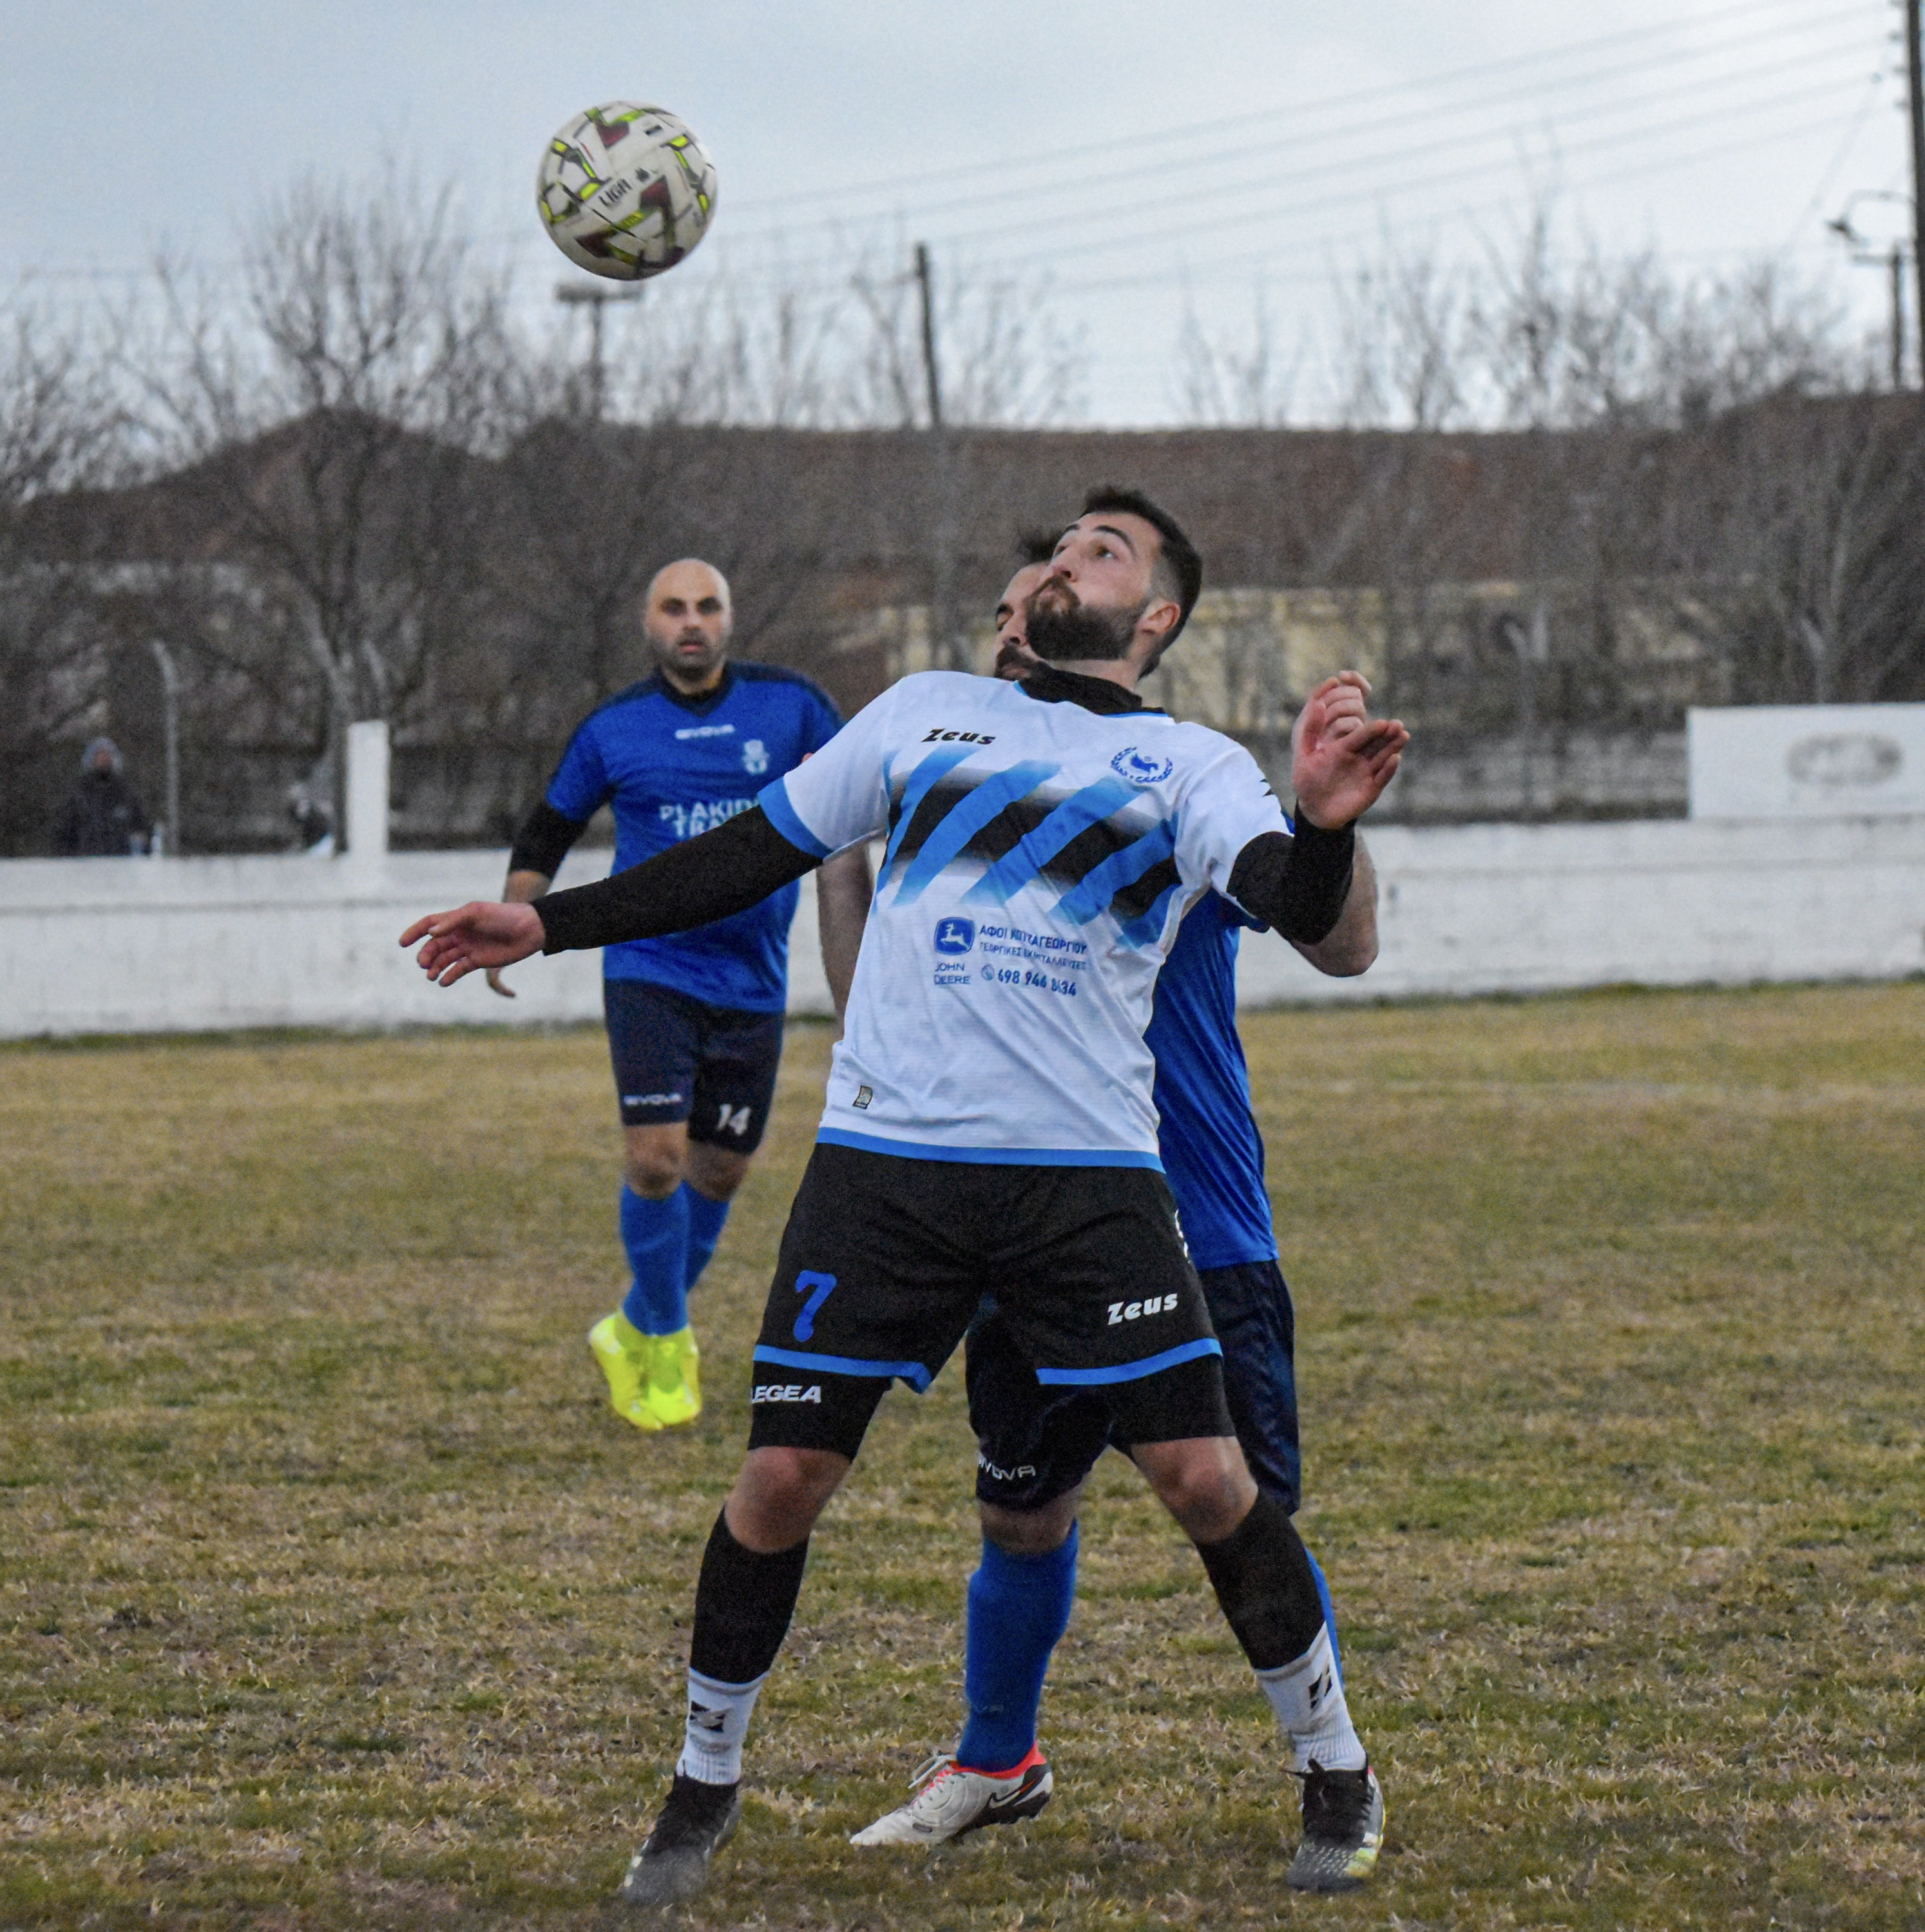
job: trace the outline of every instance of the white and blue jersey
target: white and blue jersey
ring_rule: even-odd
[[[1183,920],[1156,982],[1153,1016],[1144,1039],[1156,1060],[1155,1096],[1162,1158],[1194,1264],[1204,1271],[1276,1259],[1278,1252],[1264,1178],[1264,1150],[1252,1112],[1247,1066],[1235,1019],[1235,965],[1242,928],[1262,929],[1227,899],[1213,894],[1196,905]]]
[[[616,827],[616,871],[624,870],[748,808],[769,779],[792,770],[835,736],[841,721],[831,700],[811,681],[787,670],[750,664],[729,664],[716,690],[692,698],[654,676],[631,686],[594,711],[576,731],[547,790],[547,805],[568,819],[585,823],[604,802],[611,804]],[[631,940],[604,949],[604,976],[651,982],[718,1006],[752,1012],[779,1012],[785,1007],[788,938],[799,892],[791,884],[748,910],[671,938]]]
[[[1157,975],[1183,914],[1204,891],[1225,892],[1237,857],[1253,838],[1288,830],[1277,802],[1249,754],[1222,734],[1147,710],[1106,714],[1031,697],[1018,684],[937,671],[907,677],[864,710],[820,754],[763,791],[759,801],[778,832],[818,856],[886,832],[888,842],[857,967],[844,1038],[836,1047],[820,1138],[883,1154],[973,1162],[1159,1167],[1152,1055],[1144,1040]]]

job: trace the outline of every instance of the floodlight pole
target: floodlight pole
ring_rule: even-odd
[[[1916,307],[1920,336],[1920,374],[1921,386],[1925,386],[1925,0],[1904,0],[1912,174],[1912,250],[1917,297]]]
[[[608,304],[639,301],[643,292],[640,283],[611,285],[604,282],[568,282],[556,284],[553,298],[563,306],[586,306],[589,309],[591,326],[589,410],[589,419],[599,422],[604,414],[605,394],[603,310]]]

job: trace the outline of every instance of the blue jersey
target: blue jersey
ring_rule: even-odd
[[[655,676],[633,685],[592,712],[576,731],[545,794],[549,806],[569,819],[586,822],[603,803],[611,803],[616,826],[616,869],[622,871],[751,807],[761,790],[827,743],[840,728],[840,716],[827,695],[809,680],[787,670],[751,664],[730,664],[718,689],[691,699]],[[681,934],[626,942],[604,949],[605,976],[652,982],[723,1008],[778,1012],[785,1007],[788,937],[799,892],[793,883],[746,911]]]
[[[1225,898],[1212,893],[1195,905],[1183,920],[1156,985],[1153,1016],[1144,1038],[1156,1061],[1154,1093],[1162,1160],[1194,1264],[1201,1270],[1276,1258],[1278,1252],[1264,1180],[1264,1150],[1252,1113],[1246,1063],[1235,1022],[1234,968],[1241,928],[1253,923]]]

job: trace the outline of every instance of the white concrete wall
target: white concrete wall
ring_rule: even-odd
[[[1925,816],[1907,819],[1723,823],[1670,820],[1577,825],[1489,825],[1425,829],[1386,827],[1366,833],[1381,878],[1381,958],[1361,980],[1327,980],[1274,937],[1246,937],[1239,978],[1241,1004],[1550,990],[1621,982],[1655,986],[1900,977],[1925,970]]]
[[[1382,881],[1383,957],[1361,980],[1325,980],[1275,938],[1251,936],[1243,949],[1243,1004],[1545,990],[1622,982],[1657,985],[1900,976],[1925,969],[1925,816],[1906,819],[1379,829],[1369,836]],[[506,854],[481,850],[380,857],[19,861],[0,863],[0,1036],[262,1027],[550,1022],[599,1016],[598,958],[589,953],[528,961],[511,972],[518,998],[500,1000],[475,975],[451,990],[430,986],[395,940],[414,916],[499,890]],[[812,890],[805,884],[792,943],[792,1011],[826,1012]],[[606,868],[608,854],[584,851],[568,860],[560,883],[582,884]]]

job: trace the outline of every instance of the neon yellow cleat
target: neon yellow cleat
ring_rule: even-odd
[[[607,1382],[611,1405],[619,1417],[648,1432],[658,1430],[664,1424],[648,1399],[646,1382],[655,1344],[653,1339],[640,1334],[619,1310],[600,1320],[589,1332],[588,1342]]]
[[[646,1338],[650,1351],[646,1403],[660,1426],[673,1426],[693,1420],[701,1412],[698,1351],[691,1328],[685,1328],[668,1336]]]

